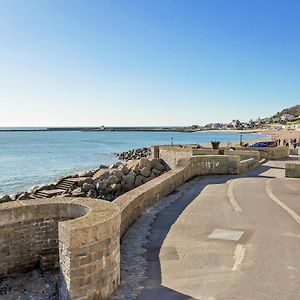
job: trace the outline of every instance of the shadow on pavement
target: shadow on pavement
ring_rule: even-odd
[[[197,177],[184,184],[193,186],[194,187],[185,191],[185,196],[177,200],[174,204],[158,214],[155,222],[152,231],[149,241],[146,246],[147,254],[146,253],[148,264],[146,275],[147,279],[143,282],[144,288],[143,292],[139,295],[137,299],[144,300],[162,299],[166,300],[171,299],[195,299],[191,297],[166,287],[162,285],[161,269],[159,255],[162,245],[169,231],[171,226],[175,223],[177,219],[184,210],[201,192],[208,184],[221,184],[225,183],[229,180],[237,178],[249,178],[254,177],[269,178],[273,178],[275,177],[260,175],[273,168],[272,166],[261,165],[262,166],[240,175],[234,175]]]

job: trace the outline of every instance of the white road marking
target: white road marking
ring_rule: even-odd
[[[229,240],[234,241],[239,241],[242,236],[244,233],[244,231],[238,231],[222,229],[215,229],[208,237],[208,238],[213,239]]]
[[[242,263],[243,260],[245,256],[246,247],[241,244],[238,244],[235,250],[234,257],[234,264],[232,268],[232,270],[238,270],[238,268]]]
[[[266,182],[265,189],[266,193],[271,200],[272,200],[282,208],[289,214],[291,215],[298,224],[300,224],[300,216],[294,211],[285,204],[278,199],[273,193],[271,190],[270,186],[270,182],[273,180],[269,180]]]
[[[242,210],[235,198],[233,190],[234,184],[236,180],[236,179],[229,181],[229,183],[227,191],[227,196],[232,206],[237,213],[241,213],[242,211]]]

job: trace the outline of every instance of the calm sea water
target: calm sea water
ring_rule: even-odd
[[[222,142],[239,141],[240,136],[239,133],[219,133],[213,132],[191,133],[157,132],[0,132],[0,196],[6,194],[10,194],[29,189],[36,185],[50,182],[64,175],[83,170],[93,169],[102,164],[110,164],[116,161],[117,159],[114,153],[144,146],[149,146],[157,144],[170,144],[172,136],[175,144],[192,143],[206,144],[213,140],[219,140]],[[266,136],[256,134],[244,134],[242,139],[258,139]]]

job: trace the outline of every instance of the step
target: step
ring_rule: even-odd
[[[34,196],[34,198],[47,198],[50,196],[40,193],[35,193]]]
[[[74,184],[74,181],[67,180],[63,180],[59,183],[73,184]]]
[[[66,191],[62,189],[53,189],[51,190],[47,190],[39,191],[34,194],[35,197],[42,198],[48,198],[58,195],[59,195]]]
[[[97,171],[92,177],[94,180],[98,178],[100,176],[108,171],[111,171],[111,169],[101,169]]]
[[[56,187],[59,189],[70,189],[68,188],[72,187],[72,185],[58,184]]]

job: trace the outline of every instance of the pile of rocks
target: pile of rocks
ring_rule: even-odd
[[[9,195],[5,195],[2,197],[0,197],[0,203],[11,201],[12,201],[12,199]]]
[[[77,182],[77,187],[64,195],[66,196],[99,198],[111,201],[122,194],[151,180],[162,174],[166,170],[164,165],[162,163],[161,159],[152,159],[142,158],[139,160],[132,160],[125,164],[114,165],[108,169],[103,169],[99,172],[97,172],[91,177],[86,177]]]
[[[53,184],[34,189],[30,192],[21,193],[17,195],[12,199],[8,196],[0,197],[0,203],[15,200],[22,200],[46,197],[50,198],[58,196],[71,197],[84,197],[97,198],[111,201],[122,194],[151,180],[162,174],[166,169],[161,159],[152,159],[142,158],[139,160],[132,160],[126,163],[118,162],[109,167],[101,165],[98,169],[64,177],[55,184]]]
[[[144,147],[142,148],[141,148],[130,150],[117,154],[117,157],[121,160],[125,160],[127,161],[136,159],[140,159],[144,157],[151,157],[151,148]]]

